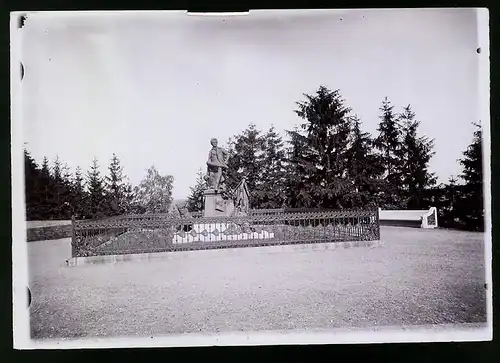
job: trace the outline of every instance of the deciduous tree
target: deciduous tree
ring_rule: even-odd
[[[174,178],[170,175],[161,175],[155,166],[151,166],[147,171],[146,177],[141,182],[135,189],[135,204],[147,213],[167,213],[172,202],[172,193]]]

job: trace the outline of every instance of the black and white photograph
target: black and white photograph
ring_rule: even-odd
[[[15,349],[54,349],[236,345],[331,344],[460,341],[487,341],[492,339],[491,227],[488,10],[472,8],[305,10],[257,10],[244,13],[191,13],[184,11],[11,12],[13,332]]]

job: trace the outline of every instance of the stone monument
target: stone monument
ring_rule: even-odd
[[[207,172],[204,178],[207,184],[207,188],[204,193],[204,217],[230,216],[234,210],[234,205],[226,188],[226,174],[228,167],[228,152],[219,146],[217,139],[214,138],[210,140],[212,147],[209,153],[207,163]]]
[[[250,195],[246,181],[246,177],[243,177],[239,184],[235,189],[233,193],[234,206],[234,210],[233,215],[238,216],[245,216],[249,214],[250,207],[249,200]]]
[[[241,217],[249,215],[250,206],[249,201],[250,194],[245,176],[234,190],[227,190],[226,177],[228,166],[228,152],[220,147],[216,139],[211,139],[212,148],[209,153],[207,163],[207,172],[204,178],[207,184],[207,188],[204,192],[204,217]],[[249,220],[243,221],[238,218],[226,220],[203,221],[199,222],[188,213],[184,206],[178,206],[178,216],[188,222],[182,226],[178,227],[172,239],[172,243],[188,243],[247,240],[256,239],[274,239],[274,231],[266,230],[266,226],[253,224]]]

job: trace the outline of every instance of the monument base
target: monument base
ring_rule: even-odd
[[[234,205],[231,199],[224,199],[221,193],[217,192],[213,189],[207,189],[204,193],[204,217],[219,217],[230,216],[234,210]]]

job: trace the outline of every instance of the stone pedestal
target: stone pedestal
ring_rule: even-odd
[[[233,202],[229,199],[224,199],[220,193],[218,193],[213,189],[207,189],[204,193],[204,217],[217,217],[230,216],[234,209]]]

